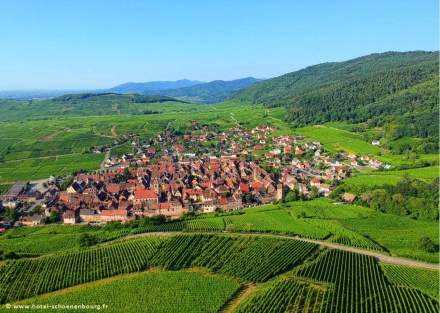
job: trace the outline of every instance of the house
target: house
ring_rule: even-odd
[[[63,223],[66,224],[76,224],[77,220],[76,216],[75,211],[71,210],[67,210],[67,211],[63,213]]]
[[[347,203],[353,203],[355,201],[356,197],[356,195],[351,193],[347,193],[347,192],[342,195],[342,200]]]
[[[137,186],[134,192],[134,201],[133,199],[134,204],[139,206],[140,205],[144,204],[149,205],[158,203],[158,197],[155,191],[148,189],[146,189],[142,186]]]
[[[80,209],[79,212],[79,218],[81,222],[89,223],[93,223],[100,222],[100,219],[98,215],[94,213],[96,212],[95,211],[90,209]]]
[[[380,146],[380,141],[378,140],[374,140],[370,143],[375,146]]]
[[[113,210],[102,210],[99,215],[100,215],[100,221],[102,222],[106,222],[117,221],[124,222],[128,220],[128,212],[125,210],[121,210],[115,209]]]
[[[23,217],[20,221],[21,224],[25,226],[35,226],[43,223],[45,218],[44,217],[43,215],[39,215],[35,214],[36,215]]]

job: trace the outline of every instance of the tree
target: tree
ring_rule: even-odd
[[[423,250],[427,252],[432,253],[436,252],[439,250],[439,246],[432,241],[432,239],[426,236],[422,237],[421,237],[419,241],[419,247]]]
[[[90,234],[86,233],[82,234],[81,235],[79,241],[80,246],[83,247],[87,247],[92,246],[98,243],[99,241],[96,237]]]
[[[56,211],[51,211],[48,220],[49,223],[56,223],[59,219],[59,213]]]
[[[315,186],[314,185],[311,189],[310,196],[309,195],[310,199],[314,199],[318,197],[319,195],[319,191],[317,187]]]
[[[284,198],[285,202],[290,202],[294,201],[299,200],[299,194],[298,190],[294,189],[295,190],[288,191],[288,192]]]

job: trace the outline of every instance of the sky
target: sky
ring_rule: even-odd
[[[140,1],[86,0],[0,0],[0,90],[82,89],[107,88],[125,82],[142,82],[156,80],[175,80],[183,78],[206,81],[218,79],[228,80],[245,77],[269,78],[322,62],[340,61],[376,52],[420,50],[438,50],[438,0],[432,0],[301,0],[148,0]]]

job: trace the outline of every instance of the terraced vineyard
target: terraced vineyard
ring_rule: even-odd
[[[305,266],[297,272],[297,276],[305,278],[312,279],[316,281],[333,284],[334,288],[334,292],[328,292],[324,298],[324,303],[321,312],[329,312],[333,313],[346,312],[412,312],[416,313],[431,312],[438,312],[438,303],[432,298],[415,289],[394,286],[390,283],[373,257],[365,256],[342,251],[332,250],[324,252],[314,263]]]

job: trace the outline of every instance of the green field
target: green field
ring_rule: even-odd
[[[317,249],[316,245],[300,241],[263,236],[237,235],[173,235],[153,236],[123,240],[113,243],[67,252],[59,252],[46,256],[10,261],[0,266],[0,303],[21,304],[75,304],[108,305],[111,312],[139,310],[139,305],[157,306],[159,311],[146,310],[150,312],[173,312],[177,305],[179,312],[215,312],[233,297],[238,297],[240,285],[257,287],[238,306],[235,312],[273,312],[276,308],[280,312],[355,312],[418,312],[414,308],[422,308],[422,312],[434,312],[439,302],[430,296],[438,286],[426,276],[417,279],[417,272],[404,268],[382,271],[375,258],[336,250]],[[1,311],[10,310],[0,306]]]
[[[416,288],[434,297],[438,300],[439,298],[439,276],[437,272],[415,268],[411,268],[395,265],[388,264],[384,263],[381,266],[390,282],[396,285],[409,287]]]
[[[391,170],[378,172],[376,171],[367,171],[359,173],[353,176],[348,178],[343,181],[343,185],[357,187],[367,186],[368,187],[381,186],[385,184],[395,184],[402,179],[404,175],[408,175],[413,178],[421,179],[429,182],[433,179],[439,176],[439,166],[430,166],[428,167],[418,168],[403,170]]]
[[[314,126],[309,126],[301,128],[295,130],[295,133],[313,139],[320,141],[324,146],[326,150],[334,152],[341,151],[345,151],[363,155],[378,155],[381,149],[363,140],[361,136],[355,133],[346,130],[324,125],[318,125]]]
[[[150,139],[168,126],[178,129],[187,129],[193,120],[205,124],[217,125],[220,130],[225,130],[234,126],[238,120],[245,128],[251,128],[261,124],[266,124],[265,109],[260,106],[231,102],[226,102],[218,105],[196,105],[180,104],[176,105],[164,103],[156,104],[148,104],[148,109],[161,111],[161,114],[137,115],[122,114],[114,115],[68,116],[54,118],[48,118],[33,120],[8,121],[0,123],[0,135],[3,139],[0,143],[0,182],[46,178],[50,175],[63,175],[80,169],[93,170],[98,169],[104,154],[94,154],[90,153],[96,145],[109,147],[125,135],[135,135],[144,140]],[[286,123],[281,120],[283,108],[272,109],[271,115],[279,117],[272,123],[278,127],[286,127]],[[118,155],[131,151],[125,144],[117,148],[113,154]]]
[[[125,275],[90,283],[51,293],[16,303],[16,305],[24,304],[45,304],[54,305],[58,304],[69,305],[81,304],[92,305],[106,305],[101,311],[108,312],[140,312],[140,308],[152,313],[187,312],[196,313],[217,312],[221,307],[240,287],[239,283],[233,279],[218,275],[187,271],[154,271],[141,273]],[[59,312],[59,310],[44,310],[50,312]],[[61,310],[65,312],[71,312],[76,310]]]

